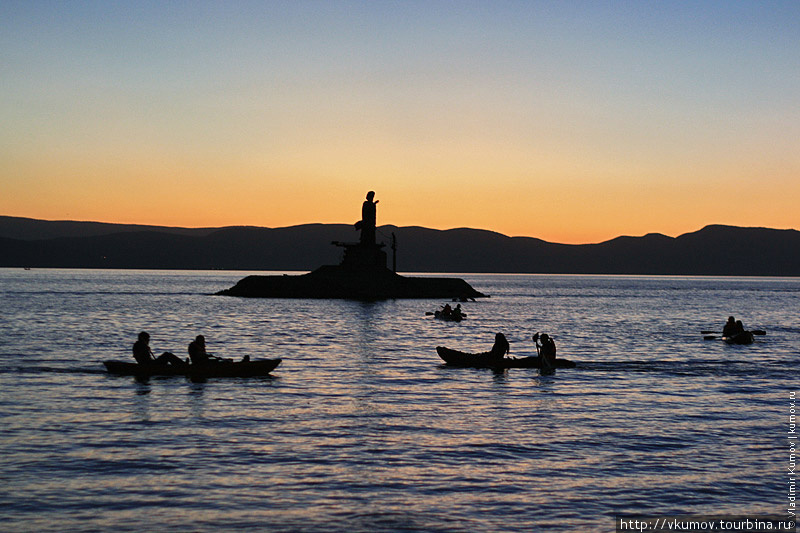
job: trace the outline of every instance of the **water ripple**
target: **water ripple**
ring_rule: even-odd
[[[469,319],[455,325],[424,315],[444,302],[417,300],[369,303],[303,300],[244,300],[206,296],[237,281],[239,273],[79,271],[38,271],[36,281],[0,269],[2,318],[0,322],[0,454],[0,475],[7,489],[0,492],[0,519],[9,531],[137,531],[158,525],[162,531],[268,530],[273,531],[612,531],[615,514],[776,513],[785,502],[781,476],[787,449],[782,438],[800,345],[796,315],[800,282],[796,280],[563,276],[472,276],[467,280],[493,298],[464,304]],[[283,357],[285,362],[267,379],[210,379],[201,384],[179,377],[138,380],[104,374],[103,359],[129,359],[131,342],[140,329],[152,332],[154,350],[183,354],[195,334],[206,334],[210,351],[226,356]],[[488,349],[497,330],[507,333],[515,356],[536,354],[529,336],[536,331],[554,334],[561,356],[577,361],[577,367],[541,377],[536,369],[458,369],[444,366],[434,350],[438,344],[475,352]],[[769,333],[750,346],[735,347],[703,339],[701,334],[733,311]]]

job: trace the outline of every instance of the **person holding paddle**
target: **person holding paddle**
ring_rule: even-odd
[[[146,332],[142,331],[138,335],[137,341],[133,344],[133,356],[139,365],[148,366],[158,365],[163,366],[169,365],[176,366],[182,366],[187,364],[171,352],[165,352],[156,358],[153,353],[149,345],[150,339],[150,335]]]
[[[206,345],[204,335],[199,335],[188,345],[188,350],[191,361],[193,365],[202,365],[222,363],[228,363],[232,362],[232,359],[223,358],[211,355],[206,352]],[[244,356],[243,361],[244,362],[250,361],[249,356]]]
[[[188,352],[193,365],[206,365],[210,363],[216,363],[222,360],[220,358],[209,355],[206,351],[205,339],[203,335],[199,335],[188,345]]]
[[[540,368],[543,370],[551,370],[555,368],[556,352],[557,351],[555,343],[549,335],[545,334],[541,335],[537,332],[532,339],[536,345],[540,360]],[[541,341],[541,346],[538,342]]]
[[[722,337],[731,337],[738,333],[741,333],[744,329],[741,321],[737,322],[734,316],[729,316],[725,325],[722,330]]]
[[[541,342],[541,348],[540,355],[548,360],[551,366],[555,364],[556,356],[557,349],[554,341],[551,337],[546,334],[542,334],[540,338]]]

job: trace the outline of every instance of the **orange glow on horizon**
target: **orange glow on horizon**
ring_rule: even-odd
[[[280,227],[311,223],[354,223],[367,190],[377,191],[379,225],[418,226],[440,229],[467,227],[570,244],[597,243],[623,235],[661,233],[674,237],[713,224],[800,229],[800,125],[798,93],[796,4],[764,9],[757,4],[677,5],[662,10],[633,4],[620,7],[524,3],[485,8],[389,4],[226,3],[215,17],[190,5],[148,6],[102,3],[89,9],[29,2],[16,5],[1,16],[5,75],[0,88],[4,128],[0,129],[0,214],[36,218],[189,227],[251,226]]]
[[[249,180],[241,172],[238,179],[215,181],[213,171],[201,173],[175,172],[160,178],[157,168],[138,167],[135,172],[100,168],[78,172],[80,178],[63,174],[39,191],[21,184],[8,190],[13,201],[0,200],[0,214],[52,220],[71,220],[186,227],[215,227],[237,225],[280,227],[312,223],[354,223],[360,216],[360,205],[367,190],[377,191],[379,225],[420,226],[434,229],[473,228],[567,244],[597,243],[623,235],[638,236],[653,232],[674,236],[698,230],[709,224],[798,228],[794,198],[800,198],[800,185],[784,184],[780,189],[744,183],[737,187],[748,191],[745,204],[719,198],[724,179],[701,184],[673,183],[669,185],[631,183],[612,186],[609,181],[551,180],[506,185],[488,180],[453,180],[431,183],[361,178],[357,185],[344,180],[303,178],[299,175],[284,180]],[[117,176],[110,182],[105,175]]]

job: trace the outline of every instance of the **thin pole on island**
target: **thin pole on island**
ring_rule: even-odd
[[[396,236],[394,232],[392,232],[392,242],[391,247],[393,254],[393,272],[397,273],[396,259],[397,245],[397,241]]]

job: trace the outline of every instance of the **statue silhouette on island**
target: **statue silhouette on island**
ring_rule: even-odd
[[[363,270],[386,269],[387,254],[381,249],[386,245],[382,243],[376,243],[376,208],[377,200],[373,201],[375,195],[375,191],[369,191],[362,205],[362,218],[354,226],[356,230],[360,231],[360,238],[358,243],[346,243],[334,240],[332,244],[345,248],[344,255],[340,266],[346,269],[363,271]]]
[[[457,278],[409,277],[401,276],[386,267],[387,255],[383,250],[385,243],[376,243],[376,208],[375,191],[369,191],[362,205],[361,220],[355,223],[355,229],[361,232],[359,241],[352,244],[333,240],[332,244],[344,248],[343,257],[339,265],[324,265],[304,275],[261,276],[255,275],[241,279],[234,287],[216,293],[217,295],[271,298],[314,298],[368,300],[377,300],[403,298],[474,298],[487,296],[473,289],[466,281]]]
[[[369,191],[366,196],[366,200],[362,203],[362,217],[360,221],[356,222],[355,229],[360,231],[360,244],[363,246],[374,246],[376,242],[376,205],[379,201],[372,201],[375,195],[375,191]]]

